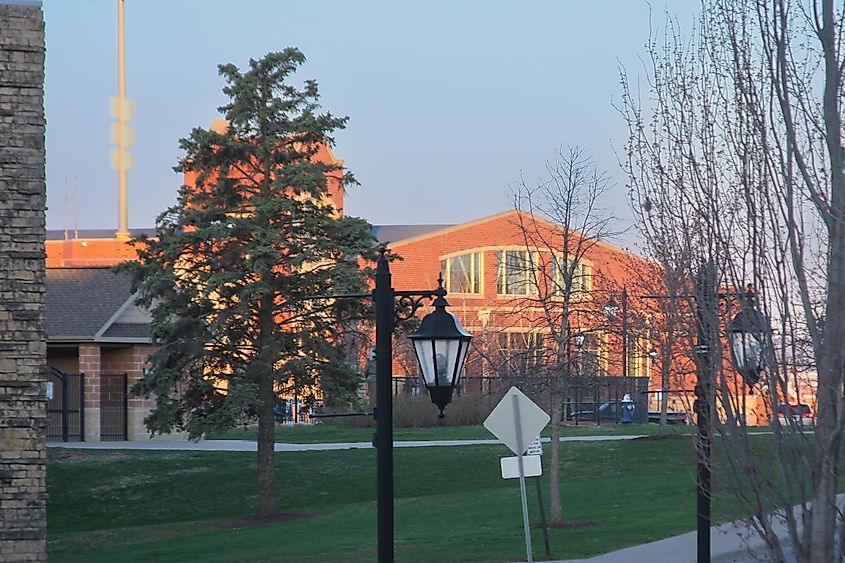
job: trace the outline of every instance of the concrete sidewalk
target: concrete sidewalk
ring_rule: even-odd
[[[606,554],[586,559],[558,561],[552,563],[697,563],[697,533],[693,531],[666,539],[627,548]],[[761,539],[739,521],[711,527],[711,563],[769,563],[771,560],[765,556],[765,545]],[[780,525],[778,532],[779,537],[786,538],[786,528]],[[792,554],[787,554],[786,563],[794,563],[796,560]]]
[[[588,559],[559,561],[555,563],[697,563],[697,533],[693,531],[666,539],[627,548]],[[711,527],[711,563],[769,563],[773,560],[766,555],[766,548],[762,539],[740,520]],[[785,563],[796,563],[798,558],[786,547],[789,543],[785,518],[782,514],[781,519],[774,522],[772,528],[784,546]],[[845,493],[837,495],[836,503],[840,510],[845,509]],[[794,507],[793,511],[800,528],[800,507]]]
[[[184,440],[147,440],[141,441],[47,443],[49,447],[58,447],[72,449],[107,449],[177,451],[231,451],[254,452],[258,449],[255,441],[239,440],[202,440],[195,442]],[[322,443],[306,444],[276,443],[274,449],[279,452],[320,451],[350,449],[370,449],[374,446],[368,442],[350,442],[348,443]],[[492,445],[501,444],[500,440],[492,439],[472,440],[394,441],[395,448],[410,447]],[[637,435],[629,436],[594,436],[562,437],[560,442],[605,441],[629,440],[641,437]],[[542,441],[548,443],[549,439],[545,437]]]

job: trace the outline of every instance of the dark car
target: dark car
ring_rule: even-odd
[[[615,401],[602,403],[599,407],[599,421],[610,421],[615,422],[621,419],[620,404]],[[570,413],[565,419],[569,421],[595,421],[595,410],[581,410]]]

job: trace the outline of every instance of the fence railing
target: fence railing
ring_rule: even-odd
[[[128,376],[125,372],[121,374],[101,374],[100,417],[100,439],[104,441],[128,441]]]
[[[48,425],[47,440],[76,441],[84,441],[84,374],[76,374],[66,373],[48,366],[48,398],[47,403]]]
[[[576,421],[612,422],[622,420],[622,404],[627,395],[634,406],[633,422],[646,422],[648,417],[648,377],[595,376],[555,381],[552,376],[534,376],[516,375],[511,376],[462,376],[459,385],[455,391],[455,396],[477,395],[482,396],[501,395],[514,385],[545,406],[549,403],[549,390],[553,381],[563,399],[563,420]],[[393,377],[392,386],[394,395],[424,396],[428,393],[420,376]],[[374,382],[370,382],[370,396],[374,396]]]

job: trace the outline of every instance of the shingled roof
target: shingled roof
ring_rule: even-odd
[[[126,275],[114,273],[110,268],[47,268],[45,319],[48,341],[92,341],[96,340],[115,341],[123,340],[132,341],[149,339],[149,323],[119,323],[119,316],[125,309],[133,304],[130,280]]]
[[[453,226],[455,226],[450,224],[407,224],[403,225],[376,225],[372,227],[372,232],[378,241],[383,243],[390,242],[394,242],[418,236]]]

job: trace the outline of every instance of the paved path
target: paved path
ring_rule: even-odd
[[[122,449],[145,450],[181,451],[257,451],[256,441],[240,440],[202,440],[195,442],[184,440],[144,440],[140,441],[47,443],[49,447],[59,447],[73,449]],[[350,442],[348,443],[323,443],[307,444],[275,443],[275,451],[285,452],[338,450],[345,449],[370,449],[374,446],[368,442]],[[495,439],[477,440],[442,440],[420,441],[394,441],[394,447],[467,446],[472,445],[494,445],[502,443]],[[633,435],[629,436],[593,436],[561,437],[562,442],[631,440],[643,436]],[[541,441],[550,442],[547,437]]]
[[[694,531],[658,541],[631,547],[587,559],[559,561],[555,563],[697,563],[697,533]],[[769,563],[770,559],[764,557],[765,549],[762,540],[750,534],[747,528],[741,523],[729,523],[711,528],[711,563]],[[786,563],[794,563],[796,558],[788,556]],[[785,528],[781,537],[786,538]]]

